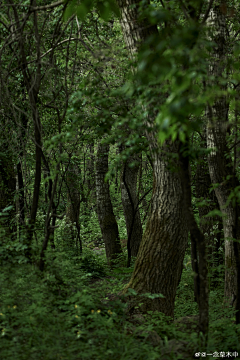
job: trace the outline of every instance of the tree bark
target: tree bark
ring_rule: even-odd
[[[119,234],[118,230],[118,226],[114,214],[110,196],[109,187],[109,183],[104,180],[106,174],[108,170],[108,161],[109,145],[99,143],[97,152],[96,169],[96,189],[97,211],[98,218],[103,240],[105,244],[106,255],[108,263],[110,266],[113,264],[113,260],[117,258],[118,255],[122,253]]]
[[[132,288],[140,294],[146,293],[161,294],[165,296],[164,298],[156,298],[152,300],[148,298],[143,300],[142,311],[154,310],[160,311],[169,316],[174,317],[174,304],[177,287],[181,276],[183,261],[188,239],[188,230],[186,212],[182,206],[184,194],[179,173],[170,170],[168,164],[168,160],[160,150],[158,142],[158,136],[156,132],[151,131],[154,123],[154,114],[151,114],[147,126],[149,131],[146,131],[146,136],[148,140],[150,148],[150,153],[153,164],[153,174],[154,180],[152,198],[152,206],[151,213],[148,219],[130,282],[124,290],[125,293],[128,288]],[[158,31],[156,26],[152,26],[146,20],[138,21],[139,1],[126,1],[118,0],[118,4],[120,8],[122,17],[121,24],[126,44],[132,57],[137,51],[140,44],[151,34],[157,35]],[[165,153],[177,152],[178,145],[170,143],[164,147]]]
[[[154,310],[160,311],[169,316],[174,317],[174,304],[177,287],[181,278],[182,266],[188,238],[188,228],[186,220],[186,214],[182,205],[184,202],[184,196],[179,173],[171,171],[168,167],[167,161],[162,154],[153,152],[154,163],[153,172],[154,179],[152,199],[152,210],[147,222],[146,227],[139,250],[131,280],[125,289],[132,288],[140,294],[143,293],[162,294],[166,298],[157,298],[153,300],[147,299],[142,307],[143,311]],[[172,145],[169,150],[174,150]]]
[[[194,261],[195,263],[196,277],[196,282],[197,300],[199,308],[199,330],[205,335],[207,341],[209,320],[208,297],[208,272],[206,256],[206,242],[203,233],[199,229],[195,219],[192,207],[191,194],[191,182],[190,178],[189,157],[189,143],[187,139],[185,144],[180,144],[179,150],[180,166],[180,171],[182,179],[182,186],[184,190],[184,201],[183,205],[186,209],[187,213],[187,220],[190,231],[192,244],[194,245],[197,244],[198,254],[199,259],[196,258],[196,252]]]
[[[140,215],[139,208],[137,192],[137,179],[139,168],[140,163],[140,159],[139,155],[135,154],[127,159],[123,166],[121,177],[121,195],[124,214],[126,224],[128,239],[130,250],[130,255],[136,257],[138,252],[142,237],[142,227]],[[130,168],[129,165],[133,162],[139,162],[135,166]]]
[[[140,198],[144,193],[143,183],[142,179],[143,173],[143,168],[142,153],[141,155],[141,159],[139,175],[139,185],[138,192]],[[139,206],[142,206],[144,210],[145,216],[147,216],[147,211],[148,213],[149,206],[145,197],[144,197],[142,201],[140,202]],[[147,166],[144,167],[147,168]]]
[[[206,247],[207,259],[212,272],[211,283],[213,286],[217,286],[218,282],[218,273],[214,269],[219,265],[221,261],[219,251],[220,246],[222,245],[221,240],[222,218],[218,216],[219,217],[205,217],[209,212],[215,210],[215,209],[220,210],[218,202],[216,195],[214,191],[210,192],[211,185],[212,185],[207,161],[207,157],[205,157],[199,161],[197,165],[195,177],[195,189],[196,197],[199,201],[206,200],[206,205],[199,207],[200,228],[205,237],[206,243]],[[204,147],[206,147],[206,134],[205,130],[203,131],[204,137]],[[196,295],[196,288],[195,293]]]
[[[236,297],[237,281],[237,270],[236,261],[234,253],[234,247],[232,239],[236,236],[238,241],[240,238],[240,228],[234,235],[235,215],[235,210],[231,202],[227,207],[226,205],[228,198],[233,187],[234,179],[236,178],[231,161],[226,156],[229,152],[227,144],[227,130],[229,121],[228,116],[229,106],[225,95],[217,97],[213,105],[207,107],[207,117],[208,121],[207,130],[207,147],[212,150],[208,157],[209,171],[212,183],[218,185],[215,189],[216,196],[218,200],[220,208],[223,214],[223,224],[225,244],[225,289],[224,294],[227,301],[231,303],[232,299]],[[209,28],[212,32],[211,37],[216,43],[213,54],[213,59],[210,65],[209,73],[215,77],[215,85],[218,85],[221,90],[225,90],[225,86],[220,84],[219,80],[224,72],[226,64],[227,42],[227,30],[225,16],[218,5],[210,13],[208,24]],[[212,149],[217,147],[217,151]]]

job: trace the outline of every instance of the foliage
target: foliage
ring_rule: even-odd
[[[146,359],[159,359],[160,348],[166,347],[171,343],[171,339],[188,341],[191,351],[200,350],[197,338],[179,331],[163,314],[149,312],[137,326],[126,313],[126,304],[113,296],[120,291],[126,282],[132,269],[120,272],[106,270],[101,275],[101,280],[92,283],[88,275],[94,262],[94,256],[89,254],[84,258],[89,260],[82,266],[79,259],[67,259],[64,254],[59,254],[52,268],[50,256],[45,273],[41,273],[29,264],[13,262],[5,262],[0,276],[1,289],[0,296],[1,358],[14,359],[18,353],[18,359],[79,359],[79,353],[81,359]],[[222,288],[210,292],[210,327],[208,351],[222,350],[229,351],[239,351],[239,343],[240,329],[231,320],[234,315],[233,309],[224,308],[222,302]],[[197,307],[193,299],[193,277],[190,270],[184,270],[182,278],[178,291],[175,306],[175,318],[197,314]],[[161,337],[162,343],[153,347],[149,341],[149,335],[155,332]],[[96,260],[95,270],[99,260]]]
[[[110,193],[121,239],[127,239],[127,234],[120,193],[120,169],[128,157],[136,153],[142,154],[142,189],[138,178],[138,198],[151,188],[153,181],[152,161],[145,131],[157,130],[160,145],[170,139],[184,141],[192,139],[189,149],[193,179],[200,160],[213,150],[205,149],[201,133],[205,118],[205,105],[214,103],[216,96],[228,96],[230,127],[228,138],[229,151],[227,157],[231,165],[236,159],[236,144],[239,140],[239,129],[235,121],[238,116],[239,49],[237,16],[228,15],[227,20],[234,35],[228,44],[227,67],[217,78],[208,76],[209,52],[216,44],[209,40],[202,23],[197,24],[184,15],[188,8],[176,1],[160,2],[154,1],[148,6],[143,0],[140,11],[142,17],[158,27],[159,36],[151,36],[140,48],[137,61],[129,59],[121,33],[118,8],[115,1],[72,0],[63,2],[60,7],[36,12],[23,1],[2,1],[0,5],[1,69],[0,106],[1,125],[0,182],[0,266],[0,357],[8,360],[55,359],[159,359],[161,351],[171,340],[184,341],[196,351],[200,349],[197,334],[186,329],[181,332],[161,313],[149,312],[140,323],[134,321],[134,315],[139,315],[139,303],[130,315],[126,304],[119,294],[128,282],[134,267],[134,262],[126,269],[126,253],[121,254],[111,269],[107,267],[104,251],[97,254],[94,248],[102,246],[102,237],[96,211],[96,196],[94,192],[94,161],[97,143],[103,139],[110,144],[109,169],[106,179],[110,184]],[[234,311],[223,303],[224,265],[217,263],[216,259],[223,256],[223,247],[219,246],[218,253],[213,248],[208,260],[210,306],[210,326],[208,348],[202,350],[211,352],[216,350],[239,351],[240,328],[233,323]],[[194,275],[191,270],[190,248],[186,251],[182,276],[175,299],[175,319],[198,315],[198,308],[194,298]],[[36,148],[41,148],[40,189],[31,245],[31,264],[26,254],[27,226],[32,209],[35,189]],[[70,186],[78,190],[80,206],[79,218],[80,238],[77,242],[77,222],[67,220],[66,211],[70,209],[68,175],[70,165],[74,165],[79,173]],[[52,239],[44,254],[45,270],[40,273],[38,269],[43,242],[49,229],[54,229]],[[209,204],[209,199],[198,199],[195,195],[195,183],[192,188],[194,213],[199,224],[199,209]],[[231,190],[228,203],[236,206],[239,196],[239,186]],[[39,115],[40,141],[34,140],[35,114]],[[24,200],[24,225],[19,221],[21,190]],[[155,331],[162,340],[153,346],[149,339]],[[15,180],[17,175],[18,184],[11,193],[7,181]],[[141,221],[146,221],[147,209],[140,204]],[[222,212],[216,209],[204,217],[224,216]],[[156,120],[152,129],[148,129],[149,114]],[[53,6],[50,1],[38,1],[38,6]],[[231,1],[234,11],[239,14],[239,3]],[[146,197],[146,204],[151,205],[151,191]],[[228,176],[222,181],[229,185],[233,178]],[[48,215],[52,221],[57,214],[56,223],[49,226]],[[214,238],[217,227],[213,225],[210,235]],[[126,147],[120,154],[116,154],[119,145]],[[212,191],[224,184],[212,184]],[[179,358],[173,350],[169,358]],[[23,189],[18,188],[22,175]],[[80,255],[80,240],[84,252]],[[145,294],[150,300],[155,294]],[[56,179],[55,193],[51,190]],[[227,85],[227,89],[222,90],[222,84]],[[173,153],[172,164],[177,159]]]

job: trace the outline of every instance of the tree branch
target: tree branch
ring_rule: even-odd
[[[45,10],[51,9],[60,5],[63,5],[64,3],[64,1],[62,0],[58,0],[60,1],[57,1],[54,3],[47,5],[44,6],[30,7],[30,11],[32,12],[36,11]]]

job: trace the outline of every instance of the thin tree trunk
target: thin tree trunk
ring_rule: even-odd
[[[106,174],[108,170],[108,161],[109,145],[99,143],[98,147],[96,165],[96,189],[97,211],[98,218],[105,247],[107,260],[110,266],[113,264],[113,260],[117,258],[118,255],[122,253],[119,234],[118,227],[113,210],[110,196],[109,187],[109,183],[104,180]]]
[[[212,185],[208,167],[207,158],[204,158],[198,162],[196,170],[195,179],[195,186],[196,198],[200,201],[204,200],[207,203],[203,206],[199,207],[200,227],[201,231],[205,236],[206,241],[206,245],[207,259],[212,272],[211,283],[214,287],[218,284],[217,277],[217,273],[215,268],[218,264],[220,255],[219,254],[219,249],[221,245],[221,234],[219,230],[222,225],[222,217],[205,217],[209,212],[219,208],[218,201],[214,191],[210,192],[211,185]],[[204,147],[206,147],[206,133],[204,129]],[[216,234],[215,228],[216,224],[218,227],[218,233]],[[196,287],[195,289],[195,295],[196,293]],[[215,240],[217,237],[217,241]]]
[[[18,186],[19,206],[19,223],[20,227],[24,226],[25,222],[25,214],[24,195],[24,186],[22,170],[20,160],[17,165],[17,170]]]
[[[68,198],[66,214],[66,222],[70,228],[71,245],[74,246],[74,239],[76,238],[76,245],[78,245],[80,239],[79,234],[80,227],[79,225],[80,203],[80,195],[79,184],[80,180],[79,171],[77,165],[70,162],[68,169],[66,181],[67,186],[68,190]],[[82,251],[82,246],[80,241],[80,254]],[[74,228],[76,228],[77,232],[76,237],[74,232]]]
[[[34,226],[36,218],[38,207],[39,196],[41,181],[41,145],[42,147],[41,140],[41,132],[40,134],[41,125],[40,120],[38,116],[38,112],[37,108],[33,109],[35,110],[33,114],[34,121],[35,139],[35,173],[34,186],[33,197],[31,207],[30,217],[29,219],[27,232],[26,241],[27,248],[25,252],[26,257],[30,260],[31,260],[31,246],[32,238],[34,230]]]
[[[95,203],[96,195],[95,183],[94,164],[94,142],[93,142],[89,144],[89,151],[90,149],[89,159],[87,160],[86,171],[86,183],[91,199],[92,202]]]
[[[212,106],[208,105],[207,112],[208,125],[207,128],[207,145],[209,149],[216,148],[218,150],[212,150],[208,157],[209,171],[212,183],[219,184],[215,189],[216,196],[218,200],[220,208],[223,214],[223,224],[225,244],[225,289],[224,294],[227,302],[231,303],[232,299],[236,297],[237,281],[237,270],[236,261],[234,253],[234,245],[232,240],[235,236],[239,241],[240,237],[240,228],[234,235],[235,211],[231,202],[226,208],[227,201],[233,186],[233,179],[237,176],[233,172],[233,168],[230,160],[226,156],[229,152],[227,144],[227,126],[229,122],[228,115],[229,106],[227,102],[226,96],[222,95],[216,99]],[[226,36],[227,32],[225,16],[222,12],[220,8],[216,6],[212,11],[208,22],[209,28],[212,32],[212,38],[216,44],[213,51],[213,59],[210,65],[210,74],[215,76],[215,81],[214,85],[218,85],[224,91],[225,87],[219,83],[219,79],[222,75],[226,66],[227,40]]]
[[[129,242],[128,247],[130,251],[130,255],[136,257],[138,252],[142,237],[142,226],[141,222],[140,213],[138,209],[139,207],[137,193],[137,178],[139,169],[140,161],[140,157],[137,155],[133,155],[127,159],[123,166],[123,170],[121,176],[121,192],[122,202],[125,219],[127,229],[128,241]],[[132,167],[128,167],[133,161],[139,163]]]
[[[30,216],[28,224],[27,235],[25,241],[27,248],[25,252],[26,257],[31,261],[31,246],[38,206],[39,195],[41,180],[41,149],[42,145],[41,138],[41,123],[38,111],[37,102],[38,104],[38,95],[42,76],[41,69],[41,48],[40,44],[41,38],[39,34],[37,13],[35,12],[33,16],[34,28],[35,33],[34,34],[36,41],[36,53],[37,57],[36,64],[36,68],[33,72],[28,68],[25,47],[25,38],[23,35],[23,27],[19,27],[19,42],[20,66],[23,77],[23,81],[28,93],[30,105],[32,113],[34,128],[35,156],[35,173],[33,197],[32,202]],[[9,0],[15,17],[16,24],[20,24],[20,21],[16,6],[12,0]],[[36,6],[36,0],[33,0],[31,5]]]
[[[19,160],[17,164],[17,173],[19,189],[18,193],[19,199],[19,220],[20,228],[25,226],[25,191],[23,177],[23,168],[22,164],[24,156],[26,138],[26,134],[28,122],[28,118],[26,115],[27,111],[26,98],[24,82],[22,80],[21,84],[22,96],[22,101],[24,105],[24,111],[21,115],[21,128],[19,129],[20,141],[21,150],[19,154]]]
[[[49,191],[50,199],[48,210],[45,223],[45,237],[43,242],[41,251],[40,255],[39,268],[40,271],[43,271],[45,266],[45,252],[47,248],[49,240],[49,239],[52,240],[54,235],[54,232],[53,223],[55,227],[55,221],[56,217],[54,215],[53,218],[54,222],[53,220],[52,226],[50,226],[51,216],[51,210],[56,210],[53,199],[54,199],[55,194],[58,180],[58,175],[57,173],[54,183],[51,187]]]
[[[194,260],[197,272],[197,279],[196,277],[197,285],[197,300],[199,308],[199,329],[205,336],[207,341],[209,320],[208,299],[208,273],[206,255],[206,246],[205,239],[203,233],[199,229],[194,216],[192,207],[191,194],[191,184],[189,166],[189,155],[183,155],[183,153],[187,151],[189,154],[189,145],[186,141],[186,144],[181,144],[179,153],[180,161],[180,172],[182,176],[182,184],[185,194],[184,198],[185,202],[183,203],[185,208],[186,208],[188,225],[190,230],[192,243],[197,245],[199,261],[197,263],[197,257]],[[197,268],[198,263],[198,270]]]
[[[11,224],[11,220],[13,220],[15,213],[15,207],[14,196],[16,188],[16,181],[14,169],[14,166],[10,152],[5,148],[4,139],[1,147],[2,153],[0,156],[0,212],[2,212],[5,208],[9,206],[13,206],[13,208],[5,213],[9,215],[3,217],[1,224],[4,230],[3,237],[9,236],[13,233],[14,229],[13,225]]]

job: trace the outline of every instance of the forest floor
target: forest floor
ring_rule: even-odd
[[[222,299],[223,289],[220,283],[217,288],[210,289],[209,306],[210,325],[208,343],[205,347],[200,345],[200,339],[198,335],[198,309],[193,297],[193,277],[190,269],[183,270],[182,278],[177,291],[175,302],[175,319],[172,323],[163,313],[154,312],[142,313],[139,306],[129,311],[127,302],[121,296],[121,292],[130,279],[134,264],[127,270],[125,255],[113,269],[108,269],[104,253],[96,254],[90,249],[85,249],[84,255],[79,256],[63,251],[57,255],[49,253],[44,272],[40,272],[34,265],[16,261],[13,256],[2,262],[2,269],[0,275],[0,359],[7,360],[147,360],[191,359],[207,354],[205,358],[221,359],[227,356],[227,351],[233,354],[240,353],[240,327],[234,323],[234,310],[223,307]],[[231,354],[231,358],[240,358]]]

